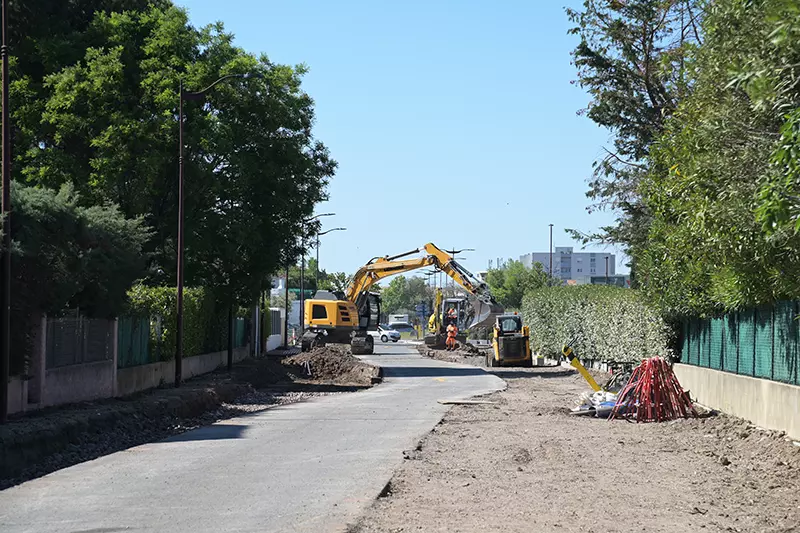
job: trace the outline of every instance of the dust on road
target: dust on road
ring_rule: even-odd
[[[724,416],[656,424],[641,424],[573,416],[566,413],[577,396],[588,389],[585,382],[573,373],[557,368],[496,369],[495,373],[509,382],[509,390],[484,397],[494,404],[456,406],[406,459],[388,487],[353,530],[359,532],[555,532],[692,532],[697,531],[782,532],[797,531],[800,519],[800,449],[780,434],[758,429],[744,421]]]

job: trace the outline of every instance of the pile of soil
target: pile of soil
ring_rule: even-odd
[[[368,386],[381,381],[381,369],[377,367],[364,362],[351,354],[349,346],[341,345],[329,345],[320,347],[283,359],[282,364],[289,367],[295,375],[317,382],[330,383],[342,385]]]
[[[385,491],[351,532],[443,531],[478,532],[495,531],[609,532],[640,531],[675,533],[702,531],[763,532],[795,532],[800,521],[800,447],[781,433],[763,430],[743,420],[721,415],[705,418],[645,424],[570,416],[567,411],[576,396],[589,388],[580,376],[559,367],[523,369],[491,369],[508,381],[508,390],[485,397],[492,404],[455,406],[415,450],[405,452],[405,461]]]

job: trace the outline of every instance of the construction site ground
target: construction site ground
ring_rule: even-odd
[[[759,429],[741,420],[713,413],[704,418],[645,424],[570,415],[568,411],[588,385],[578,374],[561,367],[499,368],[490,370],[507,381],[509,389],[480,398],[492,403],[455,405],[414,450],[407,451],[404,463],[385,490],[351,531],[356,532],[590,532],[602,533],[639,531],[681,533],[699,531],[767,532],[800,532],[800,446],[781,434]],[[436,351],[435,358],[475,364],[473,355]]]

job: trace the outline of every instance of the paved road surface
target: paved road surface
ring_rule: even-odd
[[[372,359],[384,367],[386,382],[367,391],[324,397],[218,423],[159,442],[140,446],[75,466],[0,492],[0,530],[4,532],[112,533],[123,531],[188,533],[211,532],[340,532],[359,515],[362,509],[378,494],[402,459],[402,450],[409,449],[440,420],[447,408],[436,400],[466,397],[505,388],[502,380],[477,368],[422,359],[410,345],[378,345]]]

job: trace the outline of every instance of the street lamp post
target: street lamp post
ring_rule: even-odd
[[[553,277],[553,237],[552,239],[553,233],[553,226],[552,222],[549,226],[550,233],[549,256],[549,272],[550,282],[552,285]]]
[[[2,64],[2,188],[3,244],[0,281],[2,293],[2,299],[0,313],[0,364],[0,423],[6,423],[8,412],[8,392],[10,369],[11,260],[11,223],[10,178],[10,139],[9,98],[9,63],[7,37],[8,0],[2,0],[2,45],[0,49]]]
[[[605,257],[605,261],[606,285],[610,284],[609,283],[609,257],[607,254]]]
[[[299,310],[300,328],[301,338],[304,333],[305,322],[304,311],[304,278],[305,256],[305,236],[302,240],[301,253],[300,289],[300,308]],[[324,214],[319,214],[303,221],[304,224],[307,224],[322,217],[330,216],[334,216],[336,213],[322,213]],[[305,228],[303,228],[303,233],[305,233]],[[319,267],[317,264],[317,270]]]
[[[178,110],[179,132],[179,158],[178,211],[177,260],[176,343],[175,364],[175,387],[180,387],[182,378],[183,333],[184,251],[184,124],[183,101],[202,101],[208,91],[221,82],[231,79],[243,79],[261,77],[259,73],[246,73],[244,74],[232,74],[223,76],[201,91],[191,92],[184,91],[183,78],[179,83],[179,103]]]
[[[337,228],[333,228],[317,234],[316,239],[316,262],[315,281],[315,285],[318,291],[319,289],[319,273],[320,269],[319,256],[320,241],[320,237],[325,235],[331,232],[338,231],[344,231],[347,229],[342,227]]]

